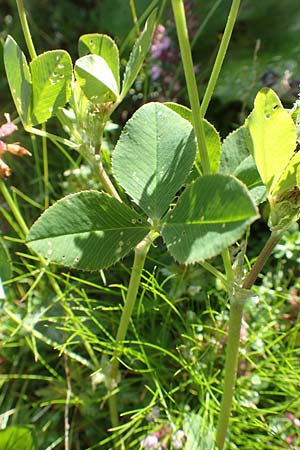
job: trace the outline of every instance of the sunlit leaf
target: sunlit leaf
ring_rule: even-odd
[[[149,103],[140,108],[127,123],[120,137],[113,154],[113,173],[120,184],[131,197],[144,211],[151,219],[159,219],[167,210],[170,204],[188,176],[194,162],[196,150],[196,143],[194,134],[191,124],[165,106],[159,103]]]
[[[38,220],[34,223],[29,232],[27,242],[32,249],[51,261],[67,266],[85,270],[98,270],[110,266],[123,257],[145,237],[149,230],[149,224],[136,212],[108,195],[97,191],[84,191],[79,193],[70,195],[62,199],[46,210]]]
[[[61,50],[56,50],[42,53],[30,63],[30,68],[32,77],[33,93],[33,103],[32,120],[33,124],[43,123],[54,114],[57,110],[65,105],[69,99],[71,93],[72,73],[72,62],[68,52]]]
[[[79,40],[78,48],[80,57],[84,56],[88,54],[94,54],[102,57],[106,61],[112,72],[117,83],[119,92],[120,86],[120,77],[119,73],[120,69],[119,56],[119,51],[117,46],[112,38],[108,36],[103,34],[94,33],[92,34],[86,34],[81,36]]]
[[[4,450],[35,450],[36,448],[32,431],[28,428],[15,426],[10,426],[5,429],[0,431],[0,448]]]
[[[299,156],[295,155],[297,133],[295,125],[291,116],[283,107],[278,97],[275,92],[268,88],[263,88],[257,95],[255,101],[253,110],[246,122],[246,125],[250,133],[252,142],[252,153],[262,180],[266,186],[268,193],[271,195],[293,187],[296,183],[296,168],[299,163]]]
[[[102,103],[111,101],[115,101],[118,97],[118,84],[111,69],[105,60],[101,56],[95,55],[86,55],[77,60],[75,66],[75,76],[81,88],[88,99],[95,103]]]
[[[220,253],[224,249],[232,244],[242,236],[246,229],[258,216],[258,211],[249,193],[243,184],[234,177],[217,174],[203,176],[186,188],[174,209],[169,212],[163,220],[161,233],[172,256],[181,263],[191,263],[204,260]]]
[[[24,126],[31,125],[31,114],[32,92],[31,76],[25,56],[14,39],[10,36],[8,36],[4,46],[4,61],[7,77],[11,92],[16,108]]]

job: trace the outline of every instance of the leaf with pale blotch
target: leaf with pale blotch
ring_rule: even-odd
[[[67,266],[90,271],[99,270],[110,266],[130,252],[149,232],[149,225],[145,219],[129,207],[106,194],[95,191],[85,191],[70,195],[62,199],[46,210],[30,229],[27,239],[28,245],[35,251],[51,261]]]
[[[77,59],[74,70],[76,78],[82,90],[86,96],[91,102],[96,103],[113,102],[117,100],[119,91],[117,82],[111,69],[105,60],[105,59],[97,55],[87,55]]]
[[[292,187],[296,184],[296,172],[299,161],[299,157],[295,154],[297,134],[295,125],[291,116],[283,107],[278,97],[275,92],[268,88],[263,88],[257,95],[255,101],[253,110],[246,122],[246,126],[250,132],[252,147],[252,153],[262,180],[267,188],[268,194],[272,196]]]
[[[122,85],[121,98],[122,100],[129,90],[136,78],[141,68],[149,48],[153,31],[154,29],[156,18],[156,9],[150,15],[147,20],[144,28],[140,36],[135,43],[131,52],[125,71]]]
[[[7,77],[11,93],[17,110],[22,122],[25,127],[32,125],[31,118],[32,94],[31,74],[25,56],[14,39],[10,36],[8,36],[4,46],[4,63]]]
[[[131,197],[144,211],[151,219],[159,219],[167,210],[174,197],[185,181],[193,165],[196,151],[196,143],[194,134],[191,124],[162,104],[152,102],[141,107],[126,124],[113,153],[112,165],[114,174],[119,183]]]
[[[221,142],[220,137],[218,132],[212,124],[205,119],[203,119],[203,125],[204,129],[206,144],[210,163],[211,173],[217,173],[219,169],[221,152]],[[192,111],[188,108],[182,105],[176,103],[170,102],[166,102],[165,105],[177,113],[182,117],[187,120],[193,125],[193,120]]]
[[[246,229],[258,216],[258,211],[249,193],[244,185],[234,177],[217,174],[203,176],[186,188],[174,209],[169,212],[162,221],[161,234],[172,256],[181,263],[186,264],[204,260],[219,254],[226,248],[241,238]]]
[[[32,121],[33,125],[42,123],[52,116],[68,102],[71,93],[72,73],[72,62],[68,53],[63,50],[53,50],[41,54],[30,63],[30,68],[32,77],[33,93],[33,102]]]
[[[120,71],[119,52],[118,47],[112,38],[103,34],[94,33],[90,34],[86,34],[81,36],[79,40],[78,47],[79,55],[80,57],[84,56],[88,54],[94,54],[102,57],[106,61],[112,72],[117,83],[118,88],[118,92],[120,88],[120,80],[119,69]]]

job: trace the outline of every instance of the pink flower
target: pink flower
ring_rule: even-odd
[[[13,154],[17,156],[21,156],[26,155],[31,156],[31,153],[23,147],[17,142],[11,144],[7,144],[0,139],[0,178],[6,178],[11,175],[10,168],[1,158],[4,153],[8,152]],[[5,117],[8,123],[3,124],[0,128],[0,137],[8,136],[13,133],[17,129],[16,125],[11,122],[9,115],[5,113]]]
[[[157,436],[153,435],[155,434],[150,434],[141,442],[141,446],[142,446],[146,449],[156,448],[159,442]]]

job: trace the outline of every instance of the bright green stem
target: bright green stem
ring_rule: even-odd
[[[191,105],[194,127],[197,140],[202,168],[204,174],[209,174],[211,171],[209,158],[205,138],[203,123],[203,118],[201,113],[199,96],[194,69],[190,44],[189,39],[185,13],[183,0],[172,0],[172,5],[179,43],[188,92],[189,100]]]
[[[243,311],[245,300],[245,292],[237,290],[232,296],[230,300],[230,307],[229,328],[225,363],[223,392],[217,429],[216,442],[218,450],[223,450],[224,445],[229,422],[237,373],[238,361],[238,356],[240,340],[240,333]],[[242,288],[245,290],[251,289],[255,281],[271,254],[274,248],[282,236],[282,232],[273,232],[244,281]]]
[[[213,68],[206,90],[204,97],[202,101],[201,109],[201,113],[202,117],[204,117],[213,94],[216,84],[228,47],[231,37],[234,25],[236,21],[237,16],[240,4],[240,0],[233,0],[229,15],[227,21],[226,25],[219,49]]]
[[[122,352],[123,343],[126,336],[137,296],[138,291],[146,257],[149,251],[152,242],[157,237],[157,233],[149,234],[135,247],[134,261],[124,306],[119,325],[115,342],[115,348],[110,369],[110,379],[108,380],[112,391],[116,387],[119,381],[119,356]],[[116,394],[112,394],[109,398],[109,405],[111,422],[114,428],[119,425],[118,415],[117,400]]]
[[[24,235],[23,237],[25,237],[26,236],[28,232],[28,228],[20,212],[10,194],[8,190],[4,181],[0,179],[0,190],[5,200],[13,214],[18,224]]]
[[[42,142],[43,162],[43,169],[44,189],[44,209],[47,209],[49,206],[49,181],[48,154],[48,150],[47,141],[46,136],[42,137]],[[42,124],[42,129],[45,133],[46,132],[46,128],[45,124]]]
[[[121,317],[115,341],[115,350],[111,367],[111,375],[112,379],[117,380],[118,376],[119,362],[118,357],[122,352],[122,347],[131,318],[137,295],[143,270],[144,264],[152,242],[155,237],[150,233],[136,246],[134,254],[134,261],[124,306]]]
[[[24,6],[23,1],[24,0],[16,0],[19,16],[22,28],[26,42],[27,46],[30,56],[31,59],[35,59],[37,56],[33,43],[31,36],[30,30],[28,24]]]

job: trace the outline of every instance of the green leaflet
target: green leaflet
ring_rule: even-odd
[[[300,161],[300,154],[295,152],[297,135],[295,125],[291,116],[283,107],[278,97],[275,92],[268,88],[263,88],[257,95],[255,101],[253,110],[246,122],[246,126],[250,133],[252,144],[252,153],[262,180],[266,186],[269,196],[273,196],[294,187],[297,183],[296,177],[297,167]]]
[[[228,135],[222,144],[222,148],[220,166],[220,173],[234,175],[246,184],[252,195],[256,203],[259,204],[266,199],[266,190],[258,172],[254,159],[250,153],[249,144],[249,131],[244,125]]]
[[[117,82],[111,69],[105,59],[97,55],[92,54],[81,57],[77,60],[74,69],[76,78],[81,88],[88,99],[94,103],[102,103],[111,101],[115,101],[118,99],[119,91]]]
[[[14,102],[19,115],[25,128],[34,125],[44,122],[65,105],[69,98],[71,93],[72,71],[72,64],[71,59],[68,53],[62,50],[58,50],[50,51],[38,56],[28,65],[25,56],[17,44],[11,36],[8,36],[5,43],[4,50],[4,60],[7,77]]]
[[[10,426],[5,429],[0,431],[0,448],[4,450],[35,450],[36,448],[32,431],[28,428],[24,427]]]
[[[221,149],[221,142],[220,137],[218,132],[213,125],[209,123],[206,119],[203,119],[203,124],[206,142],[210,163],[212,173],[218,173],[220,163]],[[177,113],[182,117],[187,120],[193,125],[192,111],[188,108],[182,105],[170,102],[166,102],[165,105]]]
[[[160,219],[167,209],[186,179],[193,165],[196,151],[196,143],[194,134],[191,124],[165,106],[159,103],[150,103],[141,107],[126,124],[115,148],[112,163],[114,175],[120,184],[130,196],[152,220]]]
[[[174,209],[169,212],[162,221],[161,234],[172,256],[181,263],[186,264],[204,260],[217,255],[240,238],[247,228],[258,216],[257,208],[244,185],[235,178],[231,176],[217,174],[203,176],[186,188]]]
[[[95,191],[84,191],[63,198],[46,210],[31,228],[27,238],[27,242],[31,248],[49,260],[63,265],[80,269],[93,271],[108,267],[116,262],[130,252],[147,234],[149,230],[149,225],[145,219],[129,207],[106,194]]]
[[[106,61],[112,72],[116,81],[119,92],[120,86],[120,77],[119,73],[120,67],[119,56],[119,52],[118,48],[113,39],[106,35],[95,33],[91,34],[86,34],[81,36],[79,40],[78,47],[79,55],[80,57],[84,56],[88,54],[94,54],[102,57]]]

